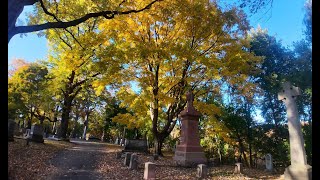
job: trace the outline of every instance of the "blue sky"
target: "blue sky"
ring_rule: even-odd
[[[249,16],[250,25],[255,28],[259,25],[264,29],[268,29],[269,35],[275,35],[277,39],[282,40],[284,46],[287,47],[291,46],[293,41],[297,41],[303,38],[303,29],[304,31],[303,19],[305,12],[304,8],[304,4],[307,0],[274,0],[272,9],[269,12],[265,14],[266,10],[262,10],[258,13],[250,17]],[[13,58],[20,58],[24,59],[28,61],[34,61],[38,59],[45,59],[47,52],[47,43],[44,37],[39,38],[36,34],[32,33],[28,33],[27,36],[23,36],[17,35],[13,37],[8,45],[8,61],[9,65]],[[25,8],[20,17],[18,18],[22,21],[26,21],[25,12],[31,9],[30,5],[29,7]]]

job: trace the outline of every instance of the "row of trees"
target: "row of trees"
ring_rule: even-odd
[[[9,75],[9,118],[26,120],[23,126],[29,128],[34,121],[42,124],[46,121],[56,124],[59,122],[59,136],[63,139],[68,139],[68,135],[74,138],[78,134],[85,136],[86,132],[113,140],[122,136],[124,127],[131,134],[141,135],[155,141],[155,153],[161,155],[163,145],[169,137],[171,132],[178,126],[178,115],[186,105],[185,93],[191,89],[195,95],[195,106],[203,115],[200,120],[200,127],[203,145],[210,156],[218,156],[222,162],[223,157],[232,146],[237,152],[239,159],[243,159],[252,167],[254,154],[260,155],[268,151],[273,153],[278,160],[287,149],[288,139],[285,123],[285,112],[282,104],[276,99],[280,83],[290,80],[304,91],[298,103],[301,118],[311,124],[311,45],[310,38],[295,43],[295,49],[291,50],[283,47],[280,42],[263,30],[249,31],[250,27],[244,12],[235,7],[222,10],[216,2],[202,0],[198,1],[176,0],[171,2],[163,1],[159,2],[138,13],[129,13],[124,16],[111,16],[91,18],[76,26],[72,26],[67,29],[50,29],[44,32],[50,44],[50,52],[46,60],[30,63],[20,60],[16,61]],[[45,11],[42,3],[37,6],[30,23],[35,24],[54,20],[59,21],[63,17],[66,22],[83,15],[75,12],[89,13],[91,9],[102,9],[110,7],[99,6],[82,1],[74,7],[48,5]],[[258,125],[254,118],[256,109],[261,109],[266,122]],[[134,7],[140,3],[123,1],[119,6]],[[63,14],[67,7],[75,14]],[[55,15],[51,15],[47,12],[59,12]],[[310,133],[306,130],[306,136],[311,138]],[[305,20],[307,27],[311,21]],[[307,38],[311,31],[307,30]],[[284,158],[283,163],[289,159]],[[47,16],[41,16],[44,12]]]

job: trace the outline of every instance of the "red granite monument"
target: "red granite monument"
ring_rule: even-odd
[[[180,120],[181,118],[181,131],[180,144],[176,147],[174,159],[178,165],[191,167],[189,166],[196,166],[199,164],[205,164],[207,163],[207,159],[206,159],[202,148],[200,145],[200,140],[198,126],[198,120],[201,115],[194,107],[193,104],[193,96],[192,92],[189,91],[187,94],[187,106],[179,115]]]

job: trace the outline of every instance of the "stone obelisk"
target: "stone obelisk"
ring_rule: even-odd
[[[187,94],[187,106],[179,115],[179,117],[181,121],[181,131],[180,144],[176,147],[174,159],[178,165],[191,167],[192,166],[196,166],[199,164],[205,164],[207,163],[207,159],[206,159],[202,148],[200,145],[200,140],[198,126],[198,120],[201,115],[194,107],[193,104],[193,96],[192,92],[189,91]]]
[[[285,173],[284,174],[285,180],[312,180],[312,167],[307,164],[306,154],[304,144],[303,133],[302,135],[301,124],[299,118],[297,107],[295,100],[300,93],[300,88],[293,86],[288,81],[282,85],[282,90],[278,94],[278,99],[284,102],[287,110],[287,114],[289,134],[290,151],[291,165],[285,169]]]

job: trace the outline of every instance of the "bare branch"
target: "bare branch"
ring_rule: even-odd
[[[44,5],[43,0],[39,0],[42,8],[44,12],[48,15],[53,17],[56,21],[61,22],[53,13],[50,13]]]
[[[91,18],[103,16],[101,17],[107,17],[107,19],[111,19],[116,15],[124,15],[134,13],[138,13],[147,9],[150,9],[153,4],[157,2],[163,0],[154,0],[143,8],[141,9],[136,10],[120,11],[104,11],[92,13],[89,13],[77,19],[70,21],[64,22],[60,21],[56,22],[49,22],[42,24],[37,25],[23,26],[13,27],[9,33],[8,34],[8,43],[12,37],[16,34],[33,32],[42,30],[54,28],[61,28],[65,29],[65,28],[78,25],[82,23]],[[47,12],[49,13],[48,15],[53,13]]]

